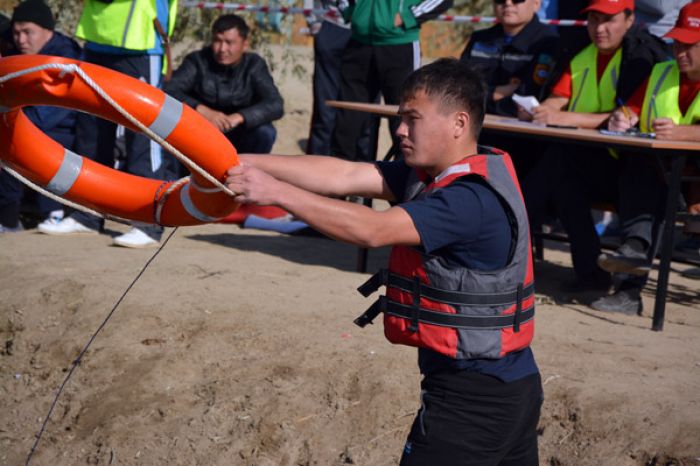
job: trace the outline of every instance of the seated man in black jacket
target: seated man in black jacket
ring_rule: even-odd
[[[225,134],[240,153],[270,153],[276,137],[276,131],[271,122],[283,116],[283,101],[263,58],[254,53],[247,52],[249,28],[243,19],[233,14],[219,16],[212,26],[212,44],[186,56],[182,64],[173,74],[172,78],[165,86],[165,91],[169,94],[194,108]]]

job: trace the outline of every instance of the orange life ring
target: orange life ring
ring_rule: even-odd
[[[10,167],[28,179],[67,199],[101,212],[136,221],[172,226],[200,224],[219,220],[234,211],[238,205],[231,198],[198,173],[192,173],[188,182],[178,185],[128,174],[102,165],[65,149],[34,126],[21,110],[21,106],[38,105],[60,106],[92,114],[138,131],[132,124],[101,97],[79,76],[57,69],[43,69],[0,83],[0,158]],[[78,66],[128,112],[218,180],[223,181],[228,168],[239,163],[236,151],[226,137],[197,112],[161,91],[141,81],[99,66],[70,59],[35,55],[0,58],[0,77],[46,64],[72,64]]]

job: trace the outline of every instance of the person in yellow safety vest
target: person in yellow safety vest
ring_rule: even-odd
[[[700,71],[700,2],[696,1],[685,6],[681,10],[674,28],[664,36],[674,40],[673,50],[674,60],[661,63],[655,66],[649,78],[626,103],[626,108],[617,109],[611,116],[608,125],[609,129],[615,131],[626,131],[638,125],[641,132],[654,132],[657,139],[664,139],[700,142]],[[688,213],[700,216],[700,183],[696,182],[689,187],[687,194]],[[635,263],[628,258],[611,255],[604,255],[598,260],[603,268],[637,267]],[[687,168],[696,174],[700,167],[698,161],[690,160],[696,164]],[[695,278],[700,278],[700,273],[688,271],[686,275]]]
[[[610,0],[594,1],[583,11],[588,12],[588,29],[591,43],[580,52],[570,61],[569,66],[552,90],[552,95],[548,98],[530,114],[520,112],[521,119],[533,121],[540,124],[552,124],[590,128],[596,128],[606,121],[610,113],[616,108],[615,98],[620,77],[623,39],[634,24],[634,0],[614,1]]]
[[[525,178],[522,185],[532,225],[537,228],[549,211],[559,218],[570,240],[574,279],[562,284],[562,291],[571,294],[595,292],[606,295],[612,283],[610,273],[600,268],[597,262],[602,247],[591,214],[591,205],[599,203],[614,203],[622,224],[623,252],[633,251],[646,259],[652,240],[653,225],[663,196],[663,184],[658,175],[653,158],[571,145],[551,144],[545,152],[541,161]],[[584,10],[588,16],[588,32],[591,42],[571,60],[566,71],[553,88],[551,96],[528,115],[521,109],[519,117],[540,124],[592,128],[604,127],[620,99],[627,99],[647,77],[655,64],[668,58],[668,51],[661,40],[634,25],[634,0],[591,0]],[[633,314],[641,311],[641,300],[638,294],[622,301],[600,304],[597,299],[591,305],[598,310],[623,312]],[[634,277],[620,286],[623,290],[630,286],[638,290],[641,278]]]
[[[76,36],[85,40],[85,61],[121,72],[160,88],[164,69],[169,72],[169,59],[164,68],[163,56],[169,56],[169,37],[174,30],[177,11],[177,0],[135,0],[129,1],[85,0],[83,10],[76,31]],[[160,146],[141,134],[125,129],[125,160],[119,163],[119,168],[129,173],[153,179],[167,179],[173,177],[175,161],[164,158]],[[79,153],[108,166],[115,166],[114,154],[118,128],[114,123],[87,115],[81,114],[76,128],[77,136],[76,148]],[[80,211],[62,220],[39,229],[42,233],[56,235],[96,234],[103,228],[103,221]],[[157,246],[163,231],[162,227],[154,225],[135,224],[132,229],[114,239],[114,245],[139,248]]]

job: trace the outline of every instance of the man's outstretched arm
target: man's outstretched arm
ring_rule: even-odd
[[[326,197],[310,190],[303,188],[311,178],[297,170],[272,169],[268,172],[250,165],[242,165],[229,169],[226,182],[229,188],[238,194],[234,200],[242,203],[268,205],[276,205],[283,208],[318,231],[335,239],[365,247],[375,247],[398,244],[407,245],[420,245],[420,237],[411,218],[405,210],[399,207],[394,207],[384,211],[377,211],[362,205]],[[360,165],[376,170],[372,164],[358,164],[335,159],[339,164],[328,163],[328,167],[336,166],[348,169],[345,165]],[[282,180],[291,173],[293,175],[298,173],[302,178],[301,182]],[[283,164],[286,157],[259,156],[266,160],[261,165],[276,159]],[[337,182],[333,183],[339,187],[356,185],[355,181]],[[335,173],[332,177],[344,179],[349,172]],[[321,186],[324,179],[320,179],[309,184],[315,186]],[[273,175],[277,173],[284,173],[278,178]],[[294,164],[301,168],[304,163]],[[342,189],[332,194],[341,194]],[[314,159],[314,157],[299,157],[307,159]],[[333,161],[331,157],[321,157]],[[325,173],[326,166],[320,171]]]
[[[299,155],[290,156],[269,154],[262,155],[252,154],[239,154],[242,164],[259,168],[277,179],[309,191],[326,196],[332,196],[339,197],[352,195],[389,200],[393,200],[393,196],[376,166],[370,163],[352,162],[329,156]]]

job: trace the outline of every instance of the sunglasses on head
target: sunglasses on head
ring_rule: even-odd
[[[494,0],[495,4],[499,5],[503,5],[505,4],[507,0]],[[527,0],[512,0],[510,1],[514,4],[518,4],[523,3]]]

